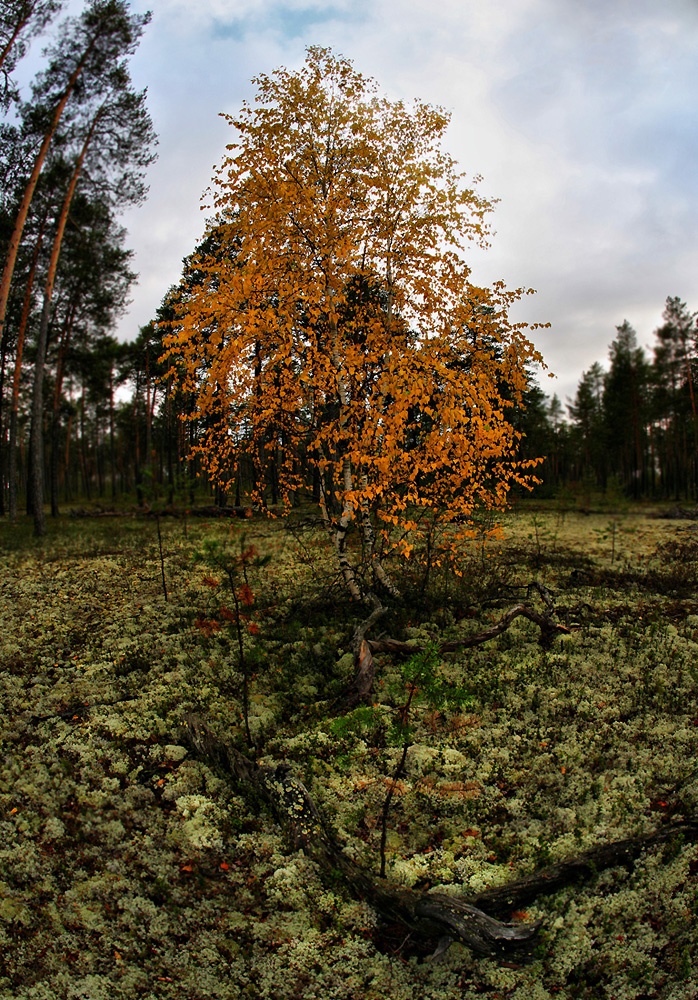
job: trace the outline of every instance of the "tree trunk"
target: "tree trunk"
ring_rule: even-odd
[[[64,459],[65,478],[64,481],[64,497],[67,503],[72,499],[70,458],[70,451],[73,416],[72,409],[68,416],[66,428],[66,433]]]
[[[347,549],[347,536],[350,524],[354,516],[354,505],[349,499],[354,487],[352,465],[350,456],[345,454],[342,463],[342,484],[343,490],[342,511],[334,532],[334,542],[340,568],[348,590],[353,600],[361,600],[363,596],[358,583],[355,570],[350,561]],[[339,333],[330,292],[330,317],[331,355],[336,374],[336,380],[340,411],[339,416],[340,434],[346,431],[349,419],[350,395],[339,351]]]
[[[400,598],[399,590],[393,583],[382,564],[378,554],[375,550],[375,534],[368,506],[364,503],[361,508],[361,515],[366,559],[376,580],[394,598]],[[367,475],[362,475],[362,486],[365,490],[368,486]]]
[[[139,414],[139,409],[141,385],[140,373],[137,369],[134,391],[133,404],[132,412],[133,416],[135,443],[134,452],[134,480],[138,506],[143,507],[145,502],[142,485],[141,460],[141,444]]]
[[[114,368],[113,363],[110,363],[109,378],[109,438],[110,460],[111,494],[112,500],[115,500],[117,495],[116,478],[115,426],[114,387]]]
[[[349,516],[343,522],[342,518],[335,528],[332,523],[327,502],[327,490],[324,470],[320,475],[320,507],[322,519],[337,554],[339,567],[346,587],[352,599],[358,601],[362,601],[362,594],[357,581],[354,569],[348,557],[346,549],[346,536],[348,528]],[[346,508],[342,516],[344,518],[347,513]],[[349,466],[349,477],[351,471]]]
[[[12,279],[24,229],[29,210],[42,168],[63,113],[97,40],[95,35],[90,41],[69,80],[57,104],[37,155],[18,210],[13,230],[7,246],[6,259],[0,284],[0,332],[4,329],[7,307]]]
[[[3,336],[1,340],[0,379],[0,516],[4,516],[6,512],[6,492],[7,478],[6,474],[7,458],[7,450],[6,431],[4,418],[5,408],[4,402],[5,378],[7,363],[7,337]]]
[[[34,532],[37,537],[43,536],[46,530],[44,508],[44,459],[43,436],[43,387],[45,363],[47,349],[51,298],[49,292],[45,292],[44,296],[35,364],[32,397],[30,434],[30,483],[31,509],[34,521]]]
[[[4,517],[6,512],[6,503],[7,477],[6,473],[8,457],[7,450],[7,433],[5,425],[5,374],[7,370],[7,359],[8,351],[7,336],[1,337],[0,358],[0,517]]]
[[[9,492],[8,503],[10,520],[15,521],[17,517],[18,472],[17,467],[17,443],[19,400],[25,336],[31,309],[33,287],[43,238],[46,216],[41,223],[26,286],[17,338],[10,410],[9,459]]]
[[[64,324],[61,335],[56,366],[56,371],[51,423],[50,460],[50,494],[51,516],[55,518],[59,514],[58,503],[59,479],[59,449],[60,407],[64,374],[65,358],[68,349],[74,321],[75,309],[72,307]]]
[[[22,14],[22,8],[18,8],[18,12],[19,16],[17,21],[7,43],[0,54],[0,71],[14,46],[20,34],[29,22],[33,9],[33,5],[27,5],[24,9],[27,14]]]
[[[101,107],[93,119],[76,162],[64,199],[53,243],[44,290],[44,298],[39,332],[32,398],[31,432],[32,450],[31,470],[32,482],[31,489],[35,536],[45,535],[44,496],[43,414],[43,382],[51,304],[61,249],[70,209],[87,151],[102,113]]]

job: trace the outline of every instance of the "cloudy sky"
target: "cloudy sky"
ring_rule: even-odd
[[[160,139],[158,162],[150,169],[150,200],[125,218],[141,279],[118,332],[129,339],[152,317],[165,291],[179,278],[182,257],[190,252],[203,231],[200,198],[232,134],[218,112],[234,112],[255,94],[250,77],[280,66],[299,67],[308,44],[328,45],[352,60],[359,71],[374,77],[387,97],[409,100],[415,97],[445,107],[453,114],[446,147],[469,175],[482,174],[481,193],[501,199],[491,222],[497,233],[489,252],[472,251],[474,280],[537,288],[520,306],[517,318],[553,324],[534,336],[556,378],[542,385],[563,399],[573,396],[580,373],[598,359],[604,362],[617,325],[628,318],[643,344],[651,345],[667,295],[678,295],[698,311],[698,0],[389,0],[131,0],[134,11],[152,10],[153,19],[131,65],[136,85],[149,88],[149,104]]]

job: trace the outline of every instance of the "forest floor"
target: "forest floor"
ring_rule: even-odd
[[[504,960],[478,957],[456,942],[434,961],[417,950],[407,931],[380,923],[372,909],[290,844],[272,818],[200,759],[186,740],[185,721],[194,712],[260,764],[289,763],[303,781],[350,857],[377,875],[380,862],[381,814],[390,785],[395,789],[387,820],[386,875],[393,882],[425,890],[472,894],[614,840],[645,835],[698,813],[698,521],[658,519],[649,509],[589,514],[522,507],[505,517],[503,538],[486,543],[474,538],[464,576],[433,570],[427,581],[409,558],[394,567],[405,595],[376,626],[375,633],[420,643],[457,639],[492,625],[517,602],[545,611],[536,583],[552,592],[559,620],[570,630],[543,649],[536,625],[519,617],[504,633],[479,647],[443,654],[433,666],[440,685],[415,694],[408,733],[397,724],[410,678],[390,654],[378,654],[375,702],[344,715],[337,706],[352,677],[351,635],[361,612],[349,607],[337,585],[330,547],[310,518],[290,528],[267,520],[160,519],[162,562],[156,520],[136,517],[60,519],[42,540],[31,539],[29,526],[0,524],[4,568],[0,592],[0,997],[21,1000],[130,1000],[136,998],[283,1000],[430,1000],[586,998],[688,1000],[698,997],[698,846],[677,837],[644,852],[634,865],[604,870],[585,882],[539,898],[512,919],[544,921],[532,955]],[[406,737],[410,744],[404,774],[391,782]],[[248,744],[242,691],[248,674]],[[239,610],[224,567],[233,567]],[[236,624],[243,634],[243,671]]]

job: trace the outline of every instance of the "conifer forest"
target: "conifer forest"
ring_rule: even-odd
[[[146,92],[134,87],[129,64],[151,22],[123,0],[88,0],[76,14],[61,0],[0,2],[0,552],[0,998],[24,1000],[296,1000],[476,1000],[691,1000],[698,995],[698,468],[698,312],[671,293],[649,349],[621,316],[606,355],[581,374],[573,400],[545,395],[535,327],[511,319],[523,291],[473,283],[467,253],[488,242],[493,207],[445,150],[449,113],[428,103],[392,101],[347,58],[312,45],[301,67],[257,75],[254,99],[226,118],[232,138],[214,177],[206,227],[151,321],[128,342],[115,335],[136,278],[122,213],[143,203],[158,143]],[[37,45],[44,55],[29,89],[17,84],[18,66]]]

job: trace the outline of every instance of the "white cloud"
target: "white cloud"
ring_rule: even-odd
[[[534,285],[540,293],[520,308],[529,319],[554,322],[536,337],[558,378],[560,395],[572,395],[581,370],[605,356],[616,325],[626,317],[636,325],[641,341],[648,341],[668,295],[677,293],[698,309],[698,191],[695,95],[698,87],[698,4],[686,0],[510,0],[444,0],[438,6],[421,0],[378,0],[371,4],[257,0],[153,0],[154,20],[133,62],[138,85],[149,85],[150,102],[161,136],[160,161],[152,171],[150,203],[127,219],[142,279],[121,334],[129,336],[152,316],[162,294],[178,278],[180,258],[190,252],[203,227],[198,201],[231,134],[216,114],[235,110],[254,94],[249,78],[280,65],[299,66],[307,44],[328,44],[349,57],[392,98],[419,98],[447,107],[453,114],[447,147],[469,174],[483,173],[482,193],[502,199],[492,220],[498,235],[489,254],[472,253],[477,278],[503,277],[510,285]]]

